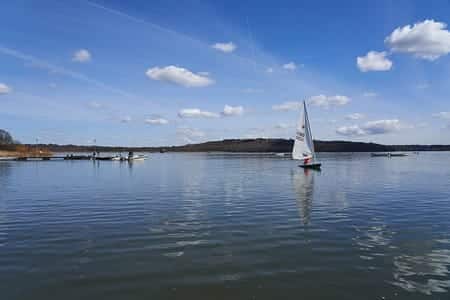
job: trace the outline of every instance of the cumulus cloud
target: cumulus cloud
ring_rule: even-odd
[[[145,123],[151,125],[165,125],[169,123],[170,122],[166,119],[159,117],[155,117],[153,118],[149,118],[145,119]]]
[[[274,69],[270,67],[266,69],[266,73],[273,73],[274,71]]]
[[[359,113],[353,113],[348,115],[347,114],[346,119],[351,120],[359,120],[365,117],[363,114]]]
[[[181,118],[215,118],[219,117],[219,114],[207,111],[203,111],[197,108],[189,108],[187,109],[183,109],[179,111],[178,116]]]
[[[226,117],[231,116],[238,116],[243,114],[244,112],[244,108],[241,106],[234,106],[234,107],[229,105],[225,105],[223,110],[221,114],[221,115]]]
[[[274,128],[277,129],[286,129],[291,128],[294,126],[289,124],[283,123],[279,123],[275,125]]]
[[[210,46],[215,49],[226,53],[230,53],[236,50],[237,46],[232,42],[227,42],[229,43],[215,43],[214,45]]]
[[[82,63],[91,61],[91,55],[89,51],[85,49],[78,49],[73,55],[72,59],[73,61]]]
[[[434,60],[450,52],[450,33],[447,29],[447,24],[441,22],[437,22],[433,20],[427,20],[414,24],[396,28],[385,40],[386,45],[394,52],[405,53],[411,54],[418,58],[429,60]]]
[[[340,95],[331,96],[321,95],[323,94],[315,96],[314,96],[309,99],[309,103],[312,105],[324,108],[328,108],[332,106],[342,106],[347,104],[351,101],[349,97]]]
[[[301,108],[302,104],[301,102],[292,101],[290,102],[284,102],[284,103],[272,106],[272,109],[276,111],[293,111],[298,110]]]
[[[181,139],[184,142],[188,143],[192,143],[196,142],[205,137],[205,133],[202,131],[198,129],[186,127],[178,127],[176,131],[176,133],[177,137]]]
[[[369,91],[365,92],[363,94],[364,97],[369,97],[367,98],[373,97],[377,97],[377,93]]]
[[[336,133],[337,133],[344,136],[361,136],[366,134],[363,129],[359,128],[361,127],[357,125],[353,125],[349,126],[344,126],[337,128]]]
[[[127,123],[132,121],[132,118],[129,116],[124,116],[120,118],[120,122],[123,123]]]
[[[284,64],[282,67],[287,70],[293,71],[297,69],[297,65],[293,62],[289,62],[289,63]]]
[[[366,123],[362,125],[358,125],[344,126],[337,128],[336,133],[346,136],[354,136],[373,135],[384,134],[394,132],[406,127],[401,124],[399,120],[395,119],[390,120],[383,120],[371,121]]]
[[[96,101],[92,101],[88,103],[88,107],[94,109],[100,109],[105,108],[105,105]]]
[[[256,93],[262,93],[263,91],[263,89],[247,88],[242,90],[244,91],[242,92],[251,94]]]
[[[4,95],[10,93],[12,89],[10,87],[3,83],[0,83],[0,95]]]
[[[416,85],[417,89],[423,89],[421,90],[429,88],[431,86],[427,83],[420,83],[422,84],[418,84],[417,87]]]
[[[187,69],[171,65],[172,66],[150,68],[146,71],[146,75],[151,79],[155,80],[164,81],[172,83],[186,87],[203,87],[208,86],[214,83],[214,80],[205,75],[196,74]]]
[[[450,112],[438,112],[440,113],[433,114],[433,117],[444,119],[446,119],[450,120]]]
[[[387,52],[383,52],[369,51],[366,56],[357,57],[357,66],[361,72],[376,71],[387,71],[391,69],[392,65],[392,61],[390,61],[387,57]]]

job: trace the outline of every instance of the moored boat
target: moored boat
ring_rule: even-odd
[[[371,157],[404,157],[408,155],[405,153],[392,153],[388,152],[390,153],[371,153]]]

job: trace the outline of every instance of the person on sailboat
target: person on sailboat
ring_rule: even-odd
[[[304,158],[303,162],[304,160],[304,165],[306,165],[311,161],[311,157],[308,157]]]
[[[313,168],[320,169],[321,163],[317,162],[315,158],[314,144],[311,132],[306,106],[306,100],[303,103],[303,113],[299,121],[296,132],[292,154],[292,158],[294,159],[303,161],[303,164],[299,167],[309,168]]]

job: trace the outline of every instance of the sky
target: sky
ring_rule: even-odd
[[[0,13],[0,127],[9,131],[23,143],[95,144],[108,145],[141,146],[175,145],[233,138],[290,138],[294,135],[302,101],[307,100],[313,137],[322,140],[345,140],[397,144],[450,144],[450,31],[450,1],[256,1],[94,0],[61,1],[51,0],[2,1]]]

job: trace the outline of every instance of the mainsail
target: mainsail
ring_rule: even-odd
[[[303,113],[298,123],[297,127],[292,156],[293,159],[302,160],[310,158],[314,159],[315,154],[314,153],[314,146],[312,137],[306,105],[305,100],[303,103]]]

